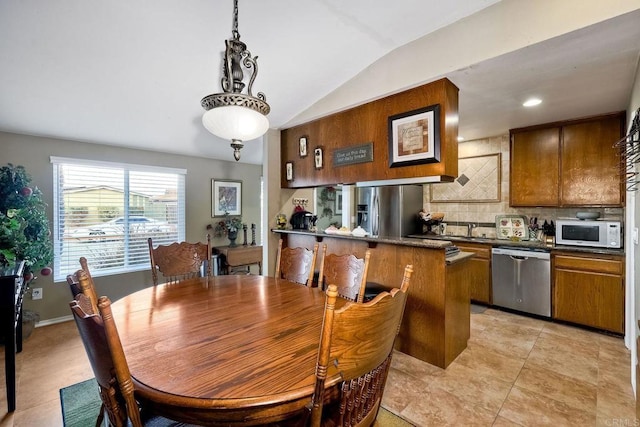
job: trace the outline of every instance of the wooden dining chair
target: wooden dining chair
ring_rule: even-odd
[[[315,271],[315,266],[319,245],[315,242],[313,250],[311,250],[301,247],[294,248],[282,247],[283,243],[282,239],[279,240],[276,262],[276,268],[275,277],[302,284],[312,288]]]
[[[156,286],[158,283],[158,270],[168,282],[175,282],[189,278],[200,277],[202,264],[206,261],[206,267],[205,276],[212,276],[212,251],[210,237],[211,236],[207,235],[207,243],[175,242],[169,245],[159,245],[154,249],[152,238],[148,238],[148,242],[153,282]]]
[[[80,257],[79,261],[82,268],[72,275],[68,275],[66,279],[68,283],[73,298],[80,293],[84,294],[89,300],[92,308],[91,313],[97,313],[98,311],[97,304],[98,300],[93,279],[90,273],[87,260],[85,257]],[[80,270],[86,273],[82,280],[80,278],[78,274]]]
[[[311,404],[311,427],[317,427],[321,425],[366,427],[374,423],[379,409],[393,352],[394,341],[399,331],[406,301],[409,284],[413,269],[411,265],[407,265],[404,271],[401,287],[380,293],[372,301],[365,303],[349,302],[340,309],[335,309],[338,293],[336,285],[330,285],[327,291],[323,323],[316,367],[316,382]],[[341,375],[338,400],[325,403],[325,381],[328,376],[332,376],[337,372]]]
[[[146,425],[157,427],[165,427],[179,425],[175,421],[143,412],[135,398],[132,379],[111,310],[111,302],[106,296],[99,297],[98,313],[90,313],[91,303],[86,295],[80,293],[69,304],[98,385],[102,406],[96,422],[96,427],[102,425],[105,412],[108,418],[110,426],[121,427],[127,426],[140,427]],[[80,281],[87,280],[86,273],[80,269],[78,273]]]
[[[364,259],[357,258],[356,256],[349,254],[344,255],[326,254],[327,247],[325,243],[322,250],[322,257],[318,282],[318,285],[325,289],[329,284],[337,285],[338,295],[344,298],[354,301],[363,302],[366,284],[367,275],[371,253],[370,249],[366,249]]]

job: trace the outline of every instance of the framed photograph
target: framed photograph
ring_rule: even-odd
[[[286,165],[286,180],[288,181],[292,181],[294,178],[293,163],[291,162],[287,162]]]
[[[343,196],[342,191],[336,191],[335,202],[335,208],[334,213],[337,214],[342,214],[343,198]]]
[[[217,217],[227,215],[238,216],[242,214],[242,181],[225,180],[217,179],[212,179],[212,217]]]
[[[316,147],[314,150],[314,164],[316,169],[322,169],[323,167],[323,151],[322,147]]]
[[[306,157],[308,153],[307,150],[307,138],[305,137],[301,137],[299,140],[299,154],[301,158]]]
[[[389,167],[405,166],[440,162],[440,105],[436,104],[431,106],[388,117]]]

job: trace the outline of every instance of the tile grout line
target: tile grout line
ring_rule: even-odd
[[[520,376],[533,349],[540,338],[541,333],[544,329],[544,324],[538,332],[534,343],[524,359],[524,362],[518,373],[512,383],[510,388],[497,412],[494,421],[494,425],[500,415],[500,413],[504,405],[506,402]],[[515,424],[522,425],[508,418],[504,417],[506,419]]]

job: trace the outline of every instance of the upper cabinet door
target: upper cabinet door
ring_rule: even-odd
[[[623,195],[620,168],[620,160],[619,151],[612,146],[622,137],[622,122],[619,116],[610,116],[597,120],[563,126],[562,133],[561,166],[562,171],[561,180],[561,204],[567,206],[599,205],[610,206],[620,206],[623,202]]]
[[[557,206],[559,202],[559,169],[560,147],[560,127],[545,128],[512,133],[511,140],[510,163],[510,206]]]
[[[625,117],[624,112],[605,115],[511,130],[510,205],[516,207],[578,207],[599,207],[603,206],[620,207],[624,206],[624,177],[621,171],[622,161],[619,148],[613,147],[623,136]]]

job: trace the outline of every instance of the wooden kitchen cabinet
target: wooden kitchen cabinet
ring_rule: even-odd
[[[553,207],[586,206],[623,206],[624,202],[623,176],[620,171],[620,150],[612,146],[623,136],[625,119],[624,111],[601,116],[510,130],[511,138],[510,205],[516,207],[548,206]]]
[[[559,202],[559,186],[560,130],[559,126],[546,129],[536,129],[524,132],[513,133],[511,139],[510,198],[510,205],[515,206],[557,206]]]
[[[618,333],[624,333],[624,260],[623,256],[607,255],[592,255],[581,253],[562,253],[553,255],[554,274],[553,291],[553,318]]]
[[[465,277],[469,284],[470,300],[485,304],[492,304],[491,279],[491,245],[486,244],[464,243],[455,242],[461,251],[474,253],[475,257],[468,261]]]
[[[562,133],[560,196],[562,205],[567,206],[595,205],[620,206],[623,201],[622,197],[623,191],[620,170],[620,157],[617,149],[613,148],[613,144],[623,136],[624,119],[617,116],[608,116],[597,120],[563,126]]]

